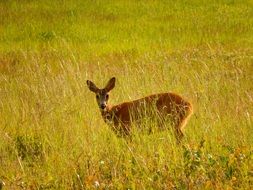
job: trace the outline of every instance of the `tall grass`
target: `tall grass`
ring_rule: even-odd
[[[0,1],[0,165],[0,189],[159,189],[250,189],[253,185],[253,106],[253,56],[253,5],[250,1],[178,1],[40,1]],[[93,95],[86,86],[86,79],[91,79],[102,87],[112,75],[117,78],[116,86],[111,95],[111,103],[115,104],[135,99],[153,93],[172,91],[181,94],[194,104],[194,113],[185,130],[186,137],[181,146],[177,145],[173,136],[169,131],[148,135],[135,132],[131,141],[117,137],[102,120]]]

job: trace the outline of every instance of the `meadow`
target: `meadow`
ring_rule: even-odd
[[[252,189],[253,183],[253,2],[249,0],[208,0],[204,1],[198,0],[160,0],[128,0],[61,0],[57,1],[43,0],[0,0],[0,189],[179,189]],[[101,88],[113,76],[117,77],[116,86],[110,97],[110,103],[115,104],[140,98],[149,94],[164,92],[176,92],[192,102],[195,111],[185,129],[185,138],[179,146],[170,130],[148,135],[135,130],[130,141],[116,136],[113,132],[103,121],[93,94],[87,89],[86,80],[91,79]],[[151,120],[147,125],[156,125]]]

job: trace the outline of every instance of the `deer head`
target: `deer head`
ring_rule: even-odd
[[[110,79],[105,87],[106,88],[101,89],[96,86],[92,81],[88,80],[86,82],[88,87],[90,91],[94,92],[96,95],[96,100],[99,107],[101,111],[106,111],[107,109],[109,97],[109,93],[115,86],[115,81],[116,81],[115,77],[114,77]]]

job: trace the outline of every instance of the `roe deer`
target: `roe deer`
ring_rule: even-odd
[[[192,104],[187,101],[180,96],[174,93],[163,93],[155,94],[139,99],[132,101],[122,103],[111,107],[108,103],[109,96],[109,92],[115,87],[115,83],[116,79],[114,77],[109,80],[106,86],[102,89],[98,88],[91,80],[87,80],[87,84],[90,91],[94,92],[96,95],[96,99],[101,112],[103,118],[106,123],[111,123],[112,127],[115,132],[120,132],[126,135],[130,134],[132,122],[142,120],[145,114],[142,113],[148,113],[149,109],[153,109],[152,112],[157,114],[154,116],[162,120],[168,118],[172,123],[178,143],[184,136],[182,130],[186,124],[188,119],[191,115],[193,113]]]

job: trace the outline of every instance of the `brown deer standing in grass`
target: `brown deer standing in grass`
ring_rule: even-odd
[[[193,113],[193,109],[191,104],[179,95],[172,93],[164,93],[154,94],[143,98],[128,102],[125,102],[114,106],[108,105],[109,96],[109,92],[115,87],[115,83],[116,79],[114,77],[110,79],[105,88],[101,89],[96,86],[91,80],[87,80],[87,84],[89,89],[96,94],[96,99],[101,112],[103,118],[106,123],[111,123],[113,129],[116,133],[120,133],[125,135],[129,135],[131,131],[131,124],[136,121],[141,121],[147,116],[155,116],[157,120],[163,121],[158,124],[160,125],[168,118],[172,125],[178,142],[184,137],[182,130],[186,124],[188,119],[191,115]]]

